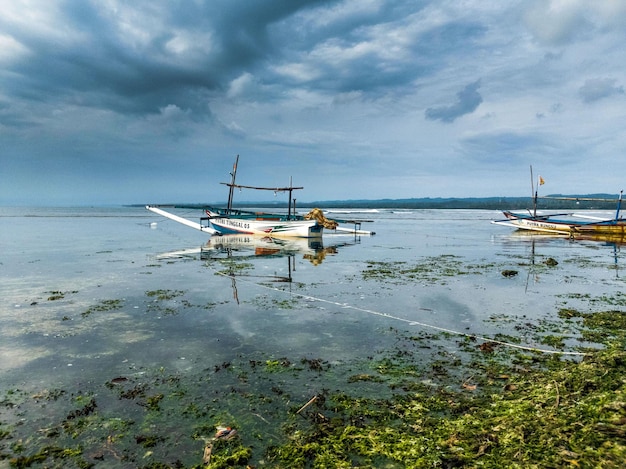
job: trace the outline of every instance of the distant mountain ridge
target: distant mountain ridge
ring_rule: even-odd
[[[298,208],[311,208],[315,207],[326,208],[372,209],[476,209],[499,210],[531,208],[533,204],[532,197],[484,197],[452,198],[420,198],[386,199],[331,200],[296,203]],[[555,194],[539,197],[538,204],[538,209],[584,209],[611,210],[616,208],[618,194],[597,194],[571,195]],[[241,201],[234,204],[235,208],[243,208],[267,207],[285,208],[289,205],[285,202],[279,201],[251,202]],[[183,208],[200,208],[225,204],[178,203],[162,204]]]

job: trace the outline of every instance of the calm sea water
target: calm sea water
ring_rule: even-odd
[[[526,236],[488,222],[499,217],[498,212],[466,210],[382,210],[376,213],[353,213],[349,216],[375,220],[363,226],[376,232],[374,237],[324,236],[323,250],[304,241],[268,256],[258,254],[281,247],[266,243],[257,246],[245,239],[212,240],[205,234],[154,215],[141,208],[99,208],[25,209],[1,208],[0,213],[0,335],[2,384],[34,375],[59,379],[61,374],[102,373],[104,365],[113,375],[130,361],[167,366],[198,357],[214,357],[215,362],[226,359],[236,350],[259,349],[274,354],[317,354],[331,360],[359,356],[386,343],[381,331],[391,326],[406,330],[421,328],[410,321],[483,335],[496,332],[514,333],[492,319],[499,316],[538,318],[550,316],[573,295],[609,295],[625,286],[619,269],[625,261],[619,247],[605,243],[572,241],[558,238]],[[542,267],[549,256],[560,262],[553,270]],[[513,278],[504,278],[501,272],[507,268],[520,273]],[[175,211],[194,220],[199,211]],[[104,308],[112,306],[107,312],[84,314],[91,308]],[[235,279],[217,273],[231,269]],[[161,290],[168,298],[159,302],[156,292]],[[364,278],[364,273],[376,271],[381,274]],[[208,249],[223,243],[224,250]],[[330,214],[338,218],[347,216],[343,213]],[[291,276],[291,283],[278,278]]]
[[[392,346],[397,339],[391,329],[407,335],[448,330],[452,349],[455,334],[473,334],[489,338],[501,334],[518,337],[523,345],[540,346],[518,326],[553,319],[561,307],[593,308],[593,298],[613,298],[625,289],[622,270],[626,261],[618,244],[524,235],[489,222],[500,217],[499,212],[474,210],[383,210],[373,213],[328,213],[328,217],[356,217],[374,220],[362,227],[376,232],[376,236],[325,236],[322,246],[303,241],[286,243],[256,242],[246,237],[217,239],[157,216],[141,208],[0,208],[0,394],[16,388],[33,394],[47,388],[97,392],[102,383],[143,370],[161,369],[182,374],[200,374],[237,358],[318,358],[331,364],[359,360]],[[198,211],[174,210],[178,214],[197,221]],[[517,276],[503,277],[503,270],[516,270]],[[545,265],[549,257],[559,262],[555,267]]]

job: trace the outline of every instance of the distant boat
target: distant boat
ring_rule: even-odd
[[[301,187],[295,187],[291,184],[287,187],[262,187],[250,186],[235,184],[238,161],[238,155],[231,173],[231,182],[223,184],[229,187],[228,203],[226,208],[218,208],[210,207],[205,209],[206,216],[200,217],[200,223],[196,223],[163,210],[157,206],[145,206],[148,210],[183,224],[207,233],[220,235],[235,234],[281,237],[317,238],[322,237],[325,228],[334,233],[346,233],[360,235],[373,235],[374,232],[360,230],[362,223],[370,220],[328,220],[321,209],[316,208],[304,215],[297,214],[295,208],[295,198],[292,202],[292,194],[294,190],[304,189]],[[233,195],[234,188],[271,191],[275,193],[288,192],[289,198],[287,213],[270,213],[242,210],[233,208]],[[339,223],[352,224],[353,228],[340,227]]]
[[[626,221],[620,215],[623,191],[620,191],[617,201],[617,207],[614,217],[608,218],[603,218],[573,213],[557,213],[541,214],[537,212],[537,189],[533,187],[534,195],[533,210],[528,210],[527,213],[521,212],[503,211],[506,220],[496,220],[491,223],[510,226],[520,229],[548,233],[568,235],[573,238],[581,237],[608,236],[621,238],[626,237]],[[598,199],[567,197],[549,197],[568,200],[599,200],[606,201],[606,199]],[[540,176],[536,186],[543,185],[543,180]],[[531,166],[531,182],[533,181]]]
[[[496,224],[507,225],[522,229],[550,233],[567,234],[573,237],[577,235],[601,235],[626,236],[626,221],[620,218],[602,219],[603,218],[593,219],[590,217],[578,214],[548,214],[544,215],[534,214],[516,213],[508,211],[503,211],[506,220],[493,221]]]
[[[626,244],[626,234],[595,234],[577,233],[571,236],[569,232],[551,232],[531,230],[519,229],[511,233],[508,239],[518,241],[522,240],[543,241],[547,241],[553,239],[559,239],[566,238],[578,241],[587,241],[600,242],[609,245],[620,246]]]

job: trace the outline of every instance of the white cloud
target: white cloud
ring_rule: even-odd
[[[300,82],[308,82],[317,79],[321,74],[317,68],[309,64],[301,63],[289,63],[275,66],[272,68],[276,73],[286,78]]]
[[[28,53],[28,48],[19,42],[14,38],[10,36],[0,34],[0,62],[8,62],[23,56]]]
[[[612,30],[623,31],[626,15],[626,3],[621,0],[531,0],[527,2],[523,16],[526,25],[537,40],[546,45],[559,46],[575,40],[590,39],[596,32],[603,33]]]
[[[586,0],[537,0],[532,2],[524,15],[524,19],[528,27],[538,41],[551,45],[558,45],[570,40],[575,36],[580,34],[584,30],[584,26],[586,22]]]
[[[230,98],[236,98],[245,95],[247,91],[251,89],[255,84],[253,75],[247,72],[246,72],[241,75],[233,80],[231,82],[228,88],[227,95]]]

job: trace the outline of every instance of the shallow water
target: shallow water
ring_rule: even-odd
[[[377,234],[371,237],[324,236],[324,250],[315,261],[305,241],[291,249],[290,255],[255,255],[255,246],[242,246],[235,238],[233,254],[208,252],[207,235],[156,217],[140,208],[4,210],[0,212],[2,296],[0,315],[4,356],[0,370],[26,376],[45,362],[44,369],[72,366],[72,372],[101,373],[103,359],[113,368],[129,361],[147,362],[168,367],[184,357],[215,356],[217,360],[226,359],[232,350],[256,349],[275,354],[320,354],[335,360],[359,357],[369,349],[386,346],[380,331],[392,326],[407,331],[429,325],[476,334],[509,333],[502,324],[494,324],[493,317],[510,316],[537,319],[552,315],[560,305],[574,301],[570,296],[609,296],[624,287],[619,268],[623,257],[618,245],[525,235],[488,223],[498,212],[459,210],[382,211],[366,215]],[[104,302],[119,301],[119,308],[85,315],[87,309]],[[158,290],[178,292],[175,297],[161,302],[145,293]],[[513,278],[504,278],[501,273],[506,268],[520,272]],[[235,280],[218,272],[227,272],[230,264],[235,265]],[[547,268],[543,262],[550,257],[559,261],[555,268]],[[363,273],[376,270],[389,272],[364,278]],[[288,277],[291,262],[291,283],[271,276]],[[179,212],[193,219],[197,212]],[[201,246],[207,250],[202,257],[198,251]],[[59,291],[62,298],[50,299]],[[425,326],[410,325],[413,320]]]
[[[58,388],[69,394],[93,393],[112,406],[117,402],[102,387],[118,376],[134,380],[159,370],[166,376],[191,377],[197,384],[227,363],[310,358],[331,364],[352,364],[397,345],[399,333],[407,336],[448,331],[450,353],[455,353],[455,338],[473,334],[482,338],[515,337],[523,346],[551,349],[539,343],[533,329],[519,326],[554,320],[560,308],[603,309],[623,301],[624,282],[621,271],[625,261],[619,245],[521,234],[488,222],[501,216],[498,212],[474,210],[385,210],[361,215],[375,222],[363,226],[376,232],[375,237],[324,236],[323,246],[309,246],[308,242],[272,244],[243,238],[210,239],[204,234],[158,217],[142,208],[0,209],[0,396],[15,390],[31,395]],[[295,401],[307,400],[312,388],[339,387],[340,377],[336,384],[282,380]],[[0,415],[5,422],[14,422],[16,414],[5,408]],[[199,212],[176,210],[177,214],[196,220]],[[501,275],[504,270],[518,271],[512,278]],[[550,257],[559,263],[552,267],[545,265]],[[45,416],[31,425],[45,426]]]

